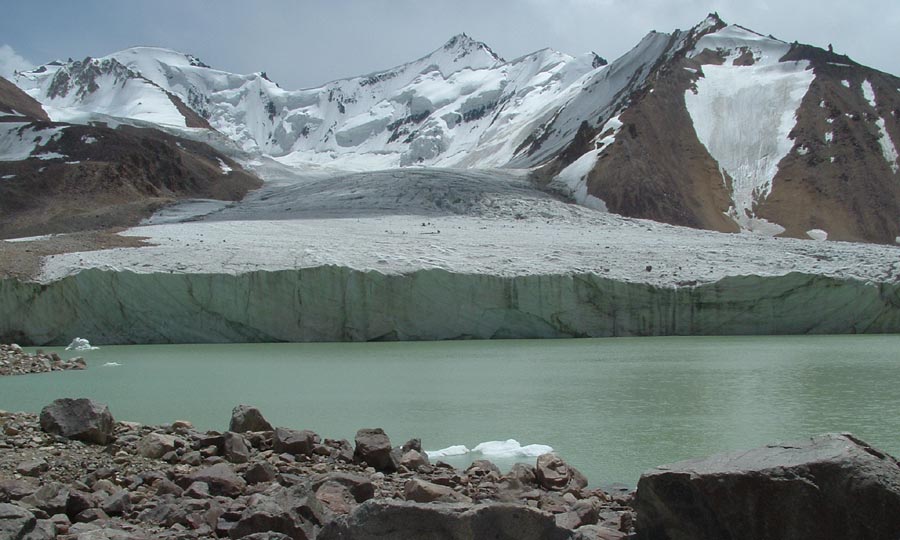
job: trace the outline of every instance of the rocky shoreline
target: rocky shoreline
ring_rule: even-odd
[[[18,345],[14,344],[8,345],[0,343],[0,376],[19,375],[56,371],[75,370],[83,370],[87,368],[87,364],[83,357],[76,357],[66,360],[62,359],[56,352],[47,354],[40,351],[33,354],[27,353]]]
[[[667,465],[643,473],[635,493],[613,494],[589,488],[585,477],[552,452],[538,457],[535,465],[515,464],[507,474],[483,459],[462,470],[440,462],[431,463],[416,439],[395,447],[381,429],[359,429],[354,441],[325,439],[310,431],[271,426],[257,409],[242,404],[234,408],[227,432],[198,432],[187,420],[154,427],[114,420],[107,406],[85,399],[59,399],[37,414],[0,412],[0,540],[197,540],[222,538],[256,540],[464,540],[486,538],[508,540],[722,540],[878,540],[900,536],[900,461],[849,434],[832,434]]]
[[[313,432],[271,427],[256,408],[236,406],[227,432],[198,432],[185,420],[155,427],[114,421],[106,406],[87,400],[57,400],[38,415],[0,412],[0,538],[39,540],[187,540],[221,538],[246,539],[457,538],[572,538],[613,540],[632,537],[634,530],[634,511],[629,505],[631,495],[613,495],[587,487],[587,479],[553,453],[539,457],[536,466],[518,464],[506,475],[489,461],[478,461],[464,471],[440,462],[430,463],[417,439],[395,447],[381,429],[360,429],[355,441],[323,439]],[[401,531],[389,534],[372,531]]]

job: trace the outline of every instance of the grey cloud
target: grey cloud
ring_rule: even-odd
[[[32,68],[33,64],[15,52],[11,46],[5,44],[0,46],[0,76],[9,79],[12,77],[15,71],[24,71]]]

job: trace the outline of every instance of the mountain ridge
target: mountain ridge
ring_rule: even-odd
[[[260,73],[240,75],[214,70],[193,56],[161,48],[133,47],[107,56],[151,84],[142,86],[137,78],[118,84],[110,68],[94,89],[84,83],[68,101],[50,91],[55,78],[77,67],[75,62],[54,66],[48,64],[18,75],[16,83],[43,104],[54,120],[87,121],[97,112],[185,128],[210,126],[231,139],[244,151],[269,155],[289,166],[333,165],[353,171],[409,166],[530,169],[546,187],[576,202],[630,216],[719,231],[892,243],[900,236],[900,193],[895,141],[900,141],[898,116],[900,80],[819,48],[780,40],[724,21],[715,12],[688,31],[649,32],[632,50],[609,64],[595,53],[573,57],[547,48],[506,62],[486,45],[462,33],[417,60],[365,75],[335,80],[314,88],[286,91]],[[146,111],[128,109],[135,101],[157,104]],[[813,108],[810,93],[819,95],[820,110]],[[139,86],[127,100],[128,85]]]

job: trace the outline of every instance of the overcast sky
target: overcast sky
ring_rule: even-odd
[[[594,51],[611,61],[627,51],[651,30],[668,32],[693,26],[714,10],[725,20],[789,41],[797,41],[825,47],[832,42],[836,51],[868,65],[900,76],[900,0],[304,0],[80,0],[76,2],[52,0],[0,0],[0,74],[51,60],[100,56],[135,45],[156,45],[194,54],[214,68],[240,73],[264,71],[284,88],[302,88],[390,67],[422,56],[463,31],[509,60],[545,47],[572,54]]]

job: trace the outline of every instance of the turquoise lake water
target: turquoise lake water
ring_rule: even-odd
[[[63,356],[83,355],[88,361],[89,370],[0,378],[0,409],[36,411],[57,397],[89,397],[108,403],[116,419],[156,424],[187,418],[199,428],[225,430],[234,404],[245,403],[259,407],[274,425],[314,430],[325,437],[351,438],[359,427],[383,427],[396,445],[418,436],[427,450],[514,439],[523,445],[548,444],[597,485],[618,482],[635,485],[642,471],[672,461],[793,439],[831,431],[847,431],[897,456],[900,448],[900,335],[872,336],[648,338],[407,343],[115,346]],[[458,465],[480,456],[471,454],[446,460]],[[495,458],[502,467],[528,458]]]

